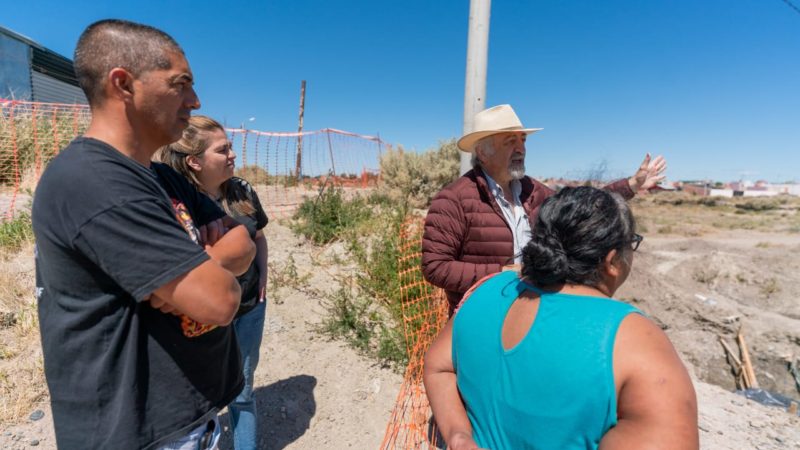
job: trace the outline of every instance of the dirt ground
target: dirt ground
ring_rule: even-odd
[[[632,275],[617,295],[648,313],[670,336],[694,378],[700,406],[700,433],[702,449],[800,449],[800,419],[776,408],[767,408],[733,393],[734,380],[717,337],[722,336],[735,349],[734,335],[742,323],[760,386],[795,398],[799,396],[784,359],[800,357],[800,270],[800,233],[724,229],[691,234],[656,231],[652,220],[636,257]],[[256,394],[261,415],[262,449],[378,449],[401,381],[401,375],[380,366],[341,343],[327,339],[314,330],[326,313],[314,290],[334,291],[338,274],[353,268],[334,264],[342,249],[335,245],[321,249],[304,242],[276,221],[267,226],[272,269],[270,297],[261,360],[256,375]],[[0,427],[0,449],[56,448],[46,394],[17,420]],[[19,358],[36,359],[38,340],[32,339],[14,356],[0,358],[0,367],[6,377],[17,374],[8,367],[19,364]],[[0,327],[0,344],[10,345],[15,336]],[[41,370],[34,363],[29,375],[42,384]],[[30,253],[14,267],[31,268]],[[231,449],[230,434],[225,434],[221,449]],[[28,416],[36,410],[44,412],[43,418],[35,421]]]

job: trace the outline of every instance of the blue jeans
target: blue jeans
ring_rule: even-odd
[[[266,302],[258,304],[253,310],[234,320],[233,324],[243,360],[243,368],[245,383],[243,390],[239,395],[228,407],[233,433],[235,450],[255,450],[258,446],[256,404],[253,392],[254,373],[259,359],[259,351],[262,340],[266,311]]]
[[[215,414],[209,421],[214,424],[204,423],[188,433],[188,434],[176,440],[162,446],[157,450],[198,450],[217,449],[217,445],[221,434],[221,428]]]

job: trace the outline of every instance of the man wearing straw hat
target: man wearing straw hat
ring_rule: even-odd
[[[457,144],[461,150],[472,154],[473,169],[440,191],[434,198],[426,218],[422,247],[422,268],[425,279],[446,291],[451,315],[463,295],[474,283],[487,275],[517,266],[521,261],[521,250],[527,243],[540,206],[554,191],[540,182],[525,175],[525,143],[528,135],[541,130],[541,128],[525,128],[510,105],[499,105],[482,111],[475,115],[474,131],[461,137]],[[632,198],[636,192],[652,188],[662,179],[666,164],[661,155],[652,161],[648,153],[637,171],[631,178],[618,180],[605,187],[627,199]]]

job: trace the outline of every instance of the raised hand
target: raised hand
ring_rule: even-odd
[[[651,160],[651,156],[648,152],[637,171],[629,180],[629,185],[634,192],[651,189],[659,182],[665,178],[663,174],[667,167],[665,159],[660,155]]]

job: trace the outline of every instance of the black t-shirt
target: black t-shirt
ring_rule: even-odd
[[[231,217],[245,226],[253,237],[257,231],[265,227],[268,222],[268,218],[263,208],[255,191],[249,183],[243,179],[236,177],[232,177],[229,182],[231,185],[228,189],[241,189],[256,211],[247,215],[241,214],[231,211]],[[254,309],[258,302],[259,269],[255,259],[246,272],[237,278],[240,284],[242,295],[240,306],[237,312],[237,318]]]
[[[232,327],[204,327],[152,308],[144,299],[157,288],[203,263],[209,257],[186,233],[223,215],[222,211],[173,170],[155,162],[149,169],[97,140],[78,137],[49,164],[38,185],[32,210],[36,247],[37,298],[46,378],[50,392],[57,444],[60,449],[153,449],[181,436],[197,426],[208,413],[229,403],[243,387],[241,359]]]

